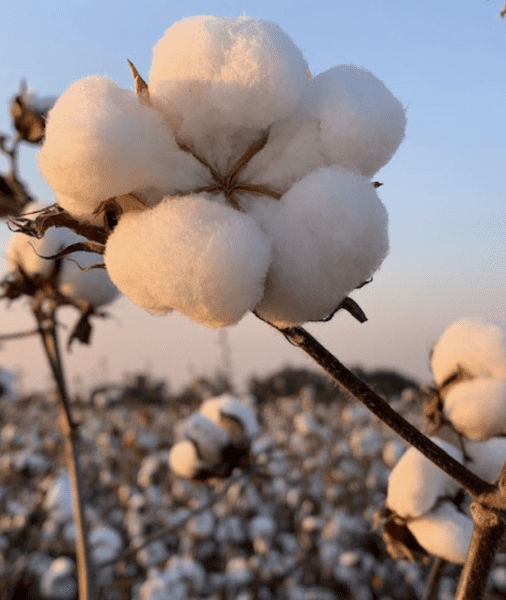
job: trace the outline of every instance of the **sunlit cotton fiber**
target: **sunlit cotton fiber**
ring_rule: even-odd
[[[270,260],[271,244],[252,218],[203,195],[199,197],[168,198],[154,208],[143,212],[133,212],[123,215],[108,241],[105,257],[105,262],[111,278],[120,290],[141,306],[151,311],[162,312],[177,309],[196,321],[215,327],[232,324],[240,320],[247,310],[252,309],[261,297]]]
[[[369,180],[355,172],[336,167],[328,167],[314,172],[292,187],[276,205],[251,201],[250,212],[273,241],[273,262],[267,279],[265,294],[255,310],[261,317],[280,326],[290,326],[312,320],[320,320],[329,316],[350,292],[370,277],[380,265],[388,252],[387,213]]]
[[[101,201],[147,186],[156,186],[173,189],[190,187],[202,176],[203,168],[191,155],[180,150],[170,130],[156,110],[141,103],[135,93],[118,87],[116,83],[104,77],[88,76],[74,83],[58,100],[48,117],[44,144],[38,156],[39,168],[54,191],[79,201],[91,214]],[[72,212],[72,205],[62,201],[62,206]]]
[[[450,562],[460,564],[464,563],[472,536],[473,522],[471,518],[458,510],[454,504],[447,501],[430,513],[408,523],[408,527],[419,543],[426,551]]]
[[[444,332],[434,346],[431,358],[431,367],[436,383],[440,385],[460,368],[464,370],[470,377],[489,377],[506,378],[506,331],[500,326],[480,319],[465,318],[451,324]]]
[[[486,377],[478,377],[472,380],[465,380],[451,387],[444,398],[444,414],[452,423],[457,431],[469,439],[484,440],[500,435],[506,435],[506,379],[497,379]]]
[[[259,425],[257,416],[252,409],[235,397],[230,394],[224,394],[220,396],[206,400],[200,408],[200,413],[205,416],[219,426],[226,430],[231,437],[234,444],[248,445],[259,434]]]
[[[464,440],[466,455],[470,458],[465,464],[470,470],[483,479],[491,483],[497,479],[506,461],[506,438],[502,437],[492,439],[485,441],[472,441]]]
[[[406,122],[405,113],[401,104],[385,86],[381,81],[368,71],[352,65],[340,65],[317,75],[311,82],[309,88],[310,100],[314,105],[314,113],[318,116],[320,125],[319,132],[322,150],[332,162],[348,168],[356,168],[365,176],[370,177],[389,161],[403,139]]]
[[[438,499],[443,496],[454,496],[459,488],[458,484],[417,450],[411,447],[405,453],[392,471],[389,477],[386,505],[398,515],[405,518],[412,517],[418,517],[432,510]],[[455,459],[462,463],[462,454],[458,449],[449,443],[435,437],[431,440]]]
[[[210,16],[196,16],[181,20],[172,25],[154,48],[149,84],[150,93],[154,103],[167,117],[181,137],[197,140],[206,129],[216,130],[229,126],[262,130],[278,119],[287,116],[296,105],[308,81],[307,64],[299,50],[285,32],[276,23],[247,17],[229,18]]]

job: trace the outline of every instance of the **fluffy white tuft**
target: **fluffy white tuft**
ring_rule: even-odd
[[[387,213],[369,180],[355,172],[336,167],[318,169],[293,186],[277,203],[252,200],[248,209],[273,241],[273,262],[267,279],[265,296],[255,309],[261,317],[280,326],[291,326],[311,320],[320,320],[330,315],[345,297],[377,270],[388,252]]]
[[[134,211],[123,215],[107,242],[105,261],[109,275],[118,288],[135,302],[146,309],[163,313],[175,309],[185,314],[194,320],[212,327],[228,325],[238,322],[261,298],[271,253],[270,242],[251,217],[203,195],[199,197],[167,198],[154,208],[143,212]]]
[[[248,444],[259,434],[259,425],[257,416],[252,410],[237,398],[228,393],[221,396],[207,400],[200,406],[200,413],[228,432],[231,437],[234,444]]]
[[[198,449],[200,459],[207,468],[210,468],[221,463],[223,459],[223,450],[232,444],[231,436],[222,428],[200,413],[195,413],[186,420],[182,430],[183,436],[194,443]]]
[[[449,377],[456,372],[459,367],[473,377],[489,377],[506,378],[506,331],[500,326],[475,318],[465,318],[451,324],[444,332],[434,346],[431,358],[431,367],[436,382],[439,386]]]
[[[149,84],[149,89],[154,105],[167,115],[172,125],[184,139],[197,140],[205,130],[217,130],[228,126],[261,130],[266,129],[276,120],[287,116],[296,105],[308,81],[307,64],[300,51],[284,31],[276,23],[247,17],[231,18],[208,16],[197,16],[184,19],[172,25],[154,48]]]
[[[497,379],[486,377],[478,377],[472,380],[465,380],[451,387],[444,399],[444,412],[446,416],[453,424],[456,429],[469,439],[484,440],[500,435],[506,435],[506,379]]]
[[[169,191],[189,189],[204,177],[203,167],[189,154],[179,149],[171,131],[156,110],[141,103],[135,93],[121,88],[106,77],[88,76],[74,83],[58,100],[48,116],[44,144],[38,156],[40,170],[52,188],[63,197],[61,205],[71,213],[74,207],[73,203],[65,204],[65,197],[69,197],[78,204],[76,216],[91,215],[101,201],[147,186],[161,187]]]
[[[186,439],[175,444],[171,449],[169,455],[169,463],[172,470],[179,476],[187,478],[194,478],[199,472],[201,467],[201,463],[198,457],[196,448],[194,444]]]
[[[386,506],[402,517],[419,517],[432,510],[438,499],[443,496],[453,496],[459,489],[458,484],[445,473],[414,448],[409,448],[399,461],[389,476]],[[449,443],[435,437],[431,440],[456,460],[462,462],[462,454],[458,449]]]
[[[319,131],[322,150],[332,162],[348,168],[358,169],[363,175],[370,177],[389,161],[403,139],[406,122],[405,112],[401,104],[378,78],[367,70],[358,68],[352,65],[340,65],[320,74],[313,79],[309,87],[309,98],[314,107],[314,114],[318,116],[320,127]]]
[[[465,441],[465,451],[470,460],[466,465],[470,470],[483,479],[491,483],[497,479],[506,461],[506,438],[502,437],[488,440],[489,441]]]
[[[426,551],[453,563],[463,564],[465,560],[471,539],[473,528],[473,522],[470,517],[458,511],[457,507],[450,502],[445,502],[429,514],[408,523],[408,527],[419,543]]]
[[[51,274],[55,266],[55,260],[43,258],[45,256],[52,256],[71,244],[86,241],[84,238],[65,228],[50,228],[40,240],[20,233],[15,233],[12,237],[7,250],[7,261],[11,270],[15,271],[21,268],[30,277],[38,276],[42,280],[46,280]],[[57,281],[58,288],[64,295],[76,301],[84,301],[98,307],[109,303],[118,296],[118,290],[112,283],[104,269],[95,269],[88,271],[84,271],[80,268],[103,263],[103,259],[95,254],[83,252],[77,252],[63,260]]]

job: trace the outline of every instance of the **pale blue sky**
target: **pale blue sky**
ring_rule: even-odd
[[[125,87],[132,87],[126,59],[130,58],[147,79],[152,47],[171,23],[187,15],[206,14],[233,16],[242,14],[277,21],[302,49],[314,75],[340,63],[352,63],[371,69],[408,108],[407,136],[394,158],[377,176],[384,184],[380,191],[390,216],[391,252],[372,284],[354,295],[369,316],[369,322],[361,326],[345,314],[327,324],[308,327],[347,363],[390,367],[427,379],[427,353],[433,341],[454,318],[478,315],[505,322],[505,285],[506,263],[505,173],[506,23],[499,18],[503,0],[401,2],[397,0],[358,0],[347,2],[322,0],[281,2],[253,0],[232,1],[148,0],[141,2],[49,0],[11,3],[0,8],[0,106],[0,131],[10,131],[7,102],[24,76],[30,87],[42,94],[60,94],[74,80],[88,74],[107,74]],[[111,308],[117,319],[97,327],[93,349],[76,349],[69,361],[72,376],[91,382],[104,377],[119,378],[125,372],[149,366],[155,374],[165,375],[177,386],[192,373],[212,373],[219,361],[218,334],[181,317],[153,318],[123,299]],[[249,317],[229,332],[235,374],[240,381],[248,372],[258,372],[287,363],[308,364],[304,357],[265,325]],[[0,355],[0,365],[14,367],[23,362],[28,387],[46,377],[41,355],[32,341],[7,344]],[[51,194],[36,171],[33,150],[23,149],[21,172],[39,199],[52,202]],[[17,329],[30,322],[18,311],[0,307],[0,331]],[[0,228],[0,252],[4,252],[9,233]]]

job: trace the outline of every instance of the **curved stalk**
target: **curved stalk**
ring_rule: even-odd
[[[423,597],[423,600],[438,600],[439,585],[442,577],[444,573],[445,568],[448,563],[444,559],[439,557],[435,557],[432,565],[427,584],[427,588]]]

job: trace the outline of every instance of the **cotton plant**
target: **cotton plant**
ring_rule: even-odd
[[[431,366],[436,384],[433,397],[427,402],[426,411],[437,437],[431,438],[450,455],[482,479],[490,483],[498,481],[506,461],[506,399],[504,374],[506,369],[506,332],[501,326],[478,319],[462,319],[451,324],[435,344],[431,356]],[[392,556],[411,559],[422,558],[428,553],[450,562],[464,564],[470,546],[474,524],[470,509],[470,499],[456,481],[438,469],[424,456],[414,448],[409,448],[397,464],[389,477],[387,498],[382,512],[384,536]]]
[[[70,246],[77,247],[86,239],[67,228],[50,228],[44,237],[39,239],[19,233],[13,233],[7,249],[7,276],[2,283],[5,298],[12,300],[24,296],[30,297],[32,301],[32,308],[36,313],[44,303],[51,302],[55,308],[59,306],[72,305],[80,311],[81,318],[69,339],[69,343],[76,339],[89,344],[91,329],[89,318],[93,315],[101,315],[98,309],[110,303],[118,297],[119,292],[106,273],[105,269],[95,268],[101,265],[95,256],[87,252],[74,252],[71,258],[59,258],[61,251]]]
[[[40,170],[56,194],[58,209],[81,232],[83,226],[104,257],[107,272],[120,290],[140,306],[158,315],[176,310],[212,328],[235,324],[249,311],[281,328],[330,318],[354,289],[369,281],[388,253],[387,214],[371,178],[389,161],[404,137],[405,111],[402,105],[372,72],[344,64],[313,77],[299,48],[275,23],[258,19],[202,16],[184,19],[171,26],[154,48],[149,84],[133,68],[137,92],[123,89],[106,77],[88,76],[72,84],[49,113],[44,143],[38,157]]]
[[[193,414],[180,425],[178,433],[179,440],[171,449],[169,456],[169,463],[172,469],[177,475],[191,479],[203,480],[212,477],[228,477],[236,467],[248,467],[251,443],[258,436],[260,428],[257,415],[251,407],[229,393],[205,401],[197,412]]]

